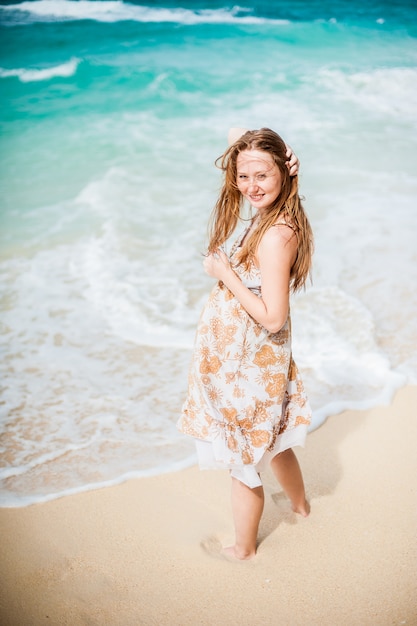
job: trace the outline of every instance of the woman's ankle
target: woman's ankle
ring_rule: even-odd
[[[255,557],[256,553],[256,548],[252,549],[248,548],[243,548],[236,545],[223,548],[223,552],[226,556],[234,558],[238,560],[249,560]]]
[[[310,513],[310,506],[309,502],[305,499],[298,503],[292,503],[292,509],[295,513],[299,514],[304,517],[307,517]]]

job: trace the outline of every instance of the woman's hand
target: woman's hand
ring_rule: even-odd
[[[293,176],[298,175],[299,167],[300,164],[297,156],[293,151],[291,147],[287,144],[286,143],[287,150],[286,155],[289,159],[285,162],[289,170],[290,176]]]
[[[205,270],[208,275],[224,282],[228,273],[232,271],[229,260],[227,256],[223,250],[219,249],[215,252],[211,253],[204,258],[203,265]]]

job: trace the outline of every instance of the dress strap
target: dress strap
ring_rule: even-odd
[[[275,226],[282,226],[280,225],[286,226],[293,230],[296,235],[297,235],[297,230],[295,226],[289,222],[284,220],[279,220],[272,225]]]

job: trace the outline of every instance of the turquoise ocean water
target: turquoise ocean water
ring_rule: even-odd
[[[213,161],[224,151],[229,126],[273,127],[293,146],[301,160],[300,185],[316,237],[313,285],[293,299],[294,353],[308,389],[316,427],[331,413],[389,402],[395,390],[408,382],[417,383],[417,245],[417,167],[417,8],[415,2],[303,1],[240,2],[238,7],[221,2],[138,2],[74,0],[36,0],[22,3],[0,2],[1,192],[0,241],[1,296],[1,506],[19,506],[139,476],[180,468],[195,462],[193,444],[177,432],[175,425],[186,390],[188,366],[197,318],[212,282],[201,270],[207,220],[221,182]]]

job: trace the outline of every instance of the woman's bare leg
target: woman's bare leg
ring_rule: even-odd
[[[275,476],[291,502],[293,511],[305,517],[309,516],[310,510],[310,505],[306,499],[303,479],[300,467],[297,459],[292,449],[288,449],[274,457],[271,462],[271,467]]]
[[[250,488],[238,480],[232,477],[232,489],[231,496],[233,516],[235,528],[235,544],[222,550],[225,554],[243,560],[249,559],[255,556],[256,550],[257,536],[259,524],[263,510],[264,502],[264,496],[263,487]]]

